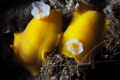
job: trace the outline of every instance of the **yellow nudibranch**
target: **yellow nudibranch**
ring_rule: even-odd
[[[67,29],[61,37],[60,44],[59,42],[58,50],[59,52],[64,54],[68,56],[68,57],[72,57],[79,62],[84,63],[85,63],[89,62],[89,58],[88,57],[83,60],[83,59],[86,55],[91,52],[91,56],[91,61],[93,61],[95,57],[96,53],[98,53],[98,52],[101,48],[99,47],[92,51],[92,53],[91,50],[101,42],[104,40],[105,28],[105,20],[104,15],[96,11],[94,11],[95,7],[93,5],[89,4],[82,4],[77,8],[79,9],[75,12],[74,13],[73,18],[70,24]]]
[[[42,65],[42,61],[46,60],[45,59],[45,52],[50,52],[58,45],[60,38],[61,33],[62,35],[62,15],[61,11],[57,10],[50,10],[50,6],[41,2],[35,1],[37,2],[33,2],[32,4],[33,10],[32,8],[31,12],[34,17],[29,23],[24,31],[21,33],[18,32],[14,33],[14,45],[10,45],[10,47],[14,49],[15,55],[15,59],[25,68],[29,71],[30,71],[32,75],[37,75],[39,73],[41,65]]]

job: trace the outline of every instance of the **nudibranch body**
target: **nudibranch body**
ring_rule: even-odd
[[[18,33],[14,33],[14,45],[10,45],[10,47],[14,49],[15,53],[15,59],[25,68],[31,72],[31,74],[36,75],[39,73],[41,65],[43,60],[45,60],[45,52],[50,52],[58,45],[60,38],[61,33],[62,35],[62,13],[58,10],[50,10],[50,9],[49,5],[42,3],[44,2],[39,2],[37,1],[32,3],[33,9],[31,12],[34,17],[29,23],[26,28],[22,33],[16,32]]]
[[[87,4],[85,5],[80,5],[77,11],[75,12],[74,13],[73,18],[70,24],[67,29],[61,37],[60,43],[58,49],[59,52],[64,54],[68,56],[68,57],[72,57],[76,59],[79,63],[80,62],[84,63],[89,62],[89,58],[85,58],[83,61],[83,59],[86,55],[91,52],[91,55],[92,55],[91,57],[91,61],[93,61],[95,57],[95,55],[100,49],[100,47],[95,49],[96,50],[90,51],[101,42],[103,41],[105,32],[104,29],[105,31],[105,20],[103,14],[100,13],[96,11],[94,11],[94,6],[90,5],[91,4]]]

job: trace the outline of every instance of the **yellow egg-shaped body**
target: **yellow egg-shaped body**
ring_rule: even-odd
[[[82,9],[84,11],[77,10],[79,11],[74,12],[73,18],[70,24],[67,29],[61,37],[60,43],[58,49],[59,52],[64,54],[68,56],[68,57],[72,57],[76,59],[79,62],[85,63],[89,62],[90,59],[92,61],[93,61],[97,52],[98,53],[99,49],[100,51],[100,46],[99,48],[95,48],[98,44],[103,41],[104,37],[105,23],[105,19],[103,15],[104,14],[98,13],[100,12],[90,10]],[[80,49],[76,47],[80,47],[75,43],[74,42],[78,40],[78,43],[79,41],[81,45],[82,43],[82,47],[83,49],[81,53],[77,53],[78,52],[80,52],[76,50]],[[89,57],[89,56],[83,60],[84,57],[88,54],[90,53],[91,57],[89,60]],[[71,50],[68,50],[67,46],[68,48],[70,45],[71,49],[70,47]],[[74,48],[74,54],[72,54],[73,51],[70,51]],[[71,44],[69,45],[65,45],[68,44],[68,40]],[[94,47],[95,49],[93,50]],[[91,51],[92,50],[94,51]]]
[[[62,35],[62,14],[61,12],[57,10],[58,11],[54,10],[50,10],[50,12],[49,16],[46,17],[42,19],[33,18],[29,23],[26,28],[22,33],[14,33],[14,45],[10,45],[12,49],[13,48],[15,52],[15,59],[25,68],[31,72],[31,74],[36,75],[39,73],[41,65],[43,60],[45,60],[45,52],[50,52],[58,45],[60,38],[61,33]]]

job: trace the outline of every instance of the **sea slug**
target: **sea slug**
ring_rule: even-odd
[[[35,2],[32,3],[33,10],[32,8],[31,12],[34,17],[29,23],[26,28],[22,33],[16,32],[14,34],[14,44],[9,46],[14,49],[15,55],[15,59],[25,68],[29,71],[30,71],[32,75],[37,75],[39,73],[41,65],[42,65],[42,61],[46,60],[45,59],[45,52],[50,52],[58,45],[60,38],[61,33],[62,35],[62,15],[61,11],[57,10],[50,10],[50,6],[42,2],[37,1]]]
[[[68,57],[73,58],[79,62],[84,63],[88,63],[89,61],[89,57],[88,57],[83,60],[84,57],[89,53],[91,53],[91,61],[93,61],[95,57],[96,53],[98,53],[101,48],[99,47],[98,47],[92,51],[92,49],[96,46],[101,42],[104,40],[105,28],[105,19],[103,14],[97,11],[95,11],[95,7],[93,5],[89,4],[80,4],[80,6],[79,6],[77,11],[75,12],[74,13],[72,20],[70,24],[67,29],[61,37],[61,39],[58,47],[58,51],[63,54],[67,55]]]

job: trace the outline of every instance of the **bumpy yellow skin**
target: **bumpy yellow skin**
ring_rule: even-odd
[[[77,11],[75,12],[74,13],[73,19],[72,20],[66,31],[64,33],[61,38],[58,50],[59,52],[64,54],[68,56],[68,57],[72,57],[76,59],[78,62],[85,63],[89,62],[89,57],[89,56],[83,60],[84,57],[97,45],[101,42],[102,42],[104,38],[105,26],[104,24],[105,22],[104,16],[100,13],[96,11],[93,11],[94,7],[91,5],[80,5]],[[70,50],[69,52],[67,48],[66,42],[70,40],[71,39],[78,39],[83,45],[83,51],[82,53],[73,55]],[[95,57],[95,54],[100,50],[100,46],[99,48],[97,48],[93,51],[91,53],[91,58],[90,60],[93,61]],[[73,47],[75,47],[74,44]],[[84,61],[81,61],[82,60]]]
[[[41,19],[33,18],[27,26],[25,30],[21,33],[14,33],[14,45],[10,45],[10,47],[14,49],[15,53],[15,59],[25,68],[31,72],[31,74],[36,75],[39,73],[42,62],[45,58],[45,52],[50,52],[56,47],[59,42],[61,33],[62,33],[62,13],[59,11],[51,10],[49,16],[44,18],[45,19]]]

